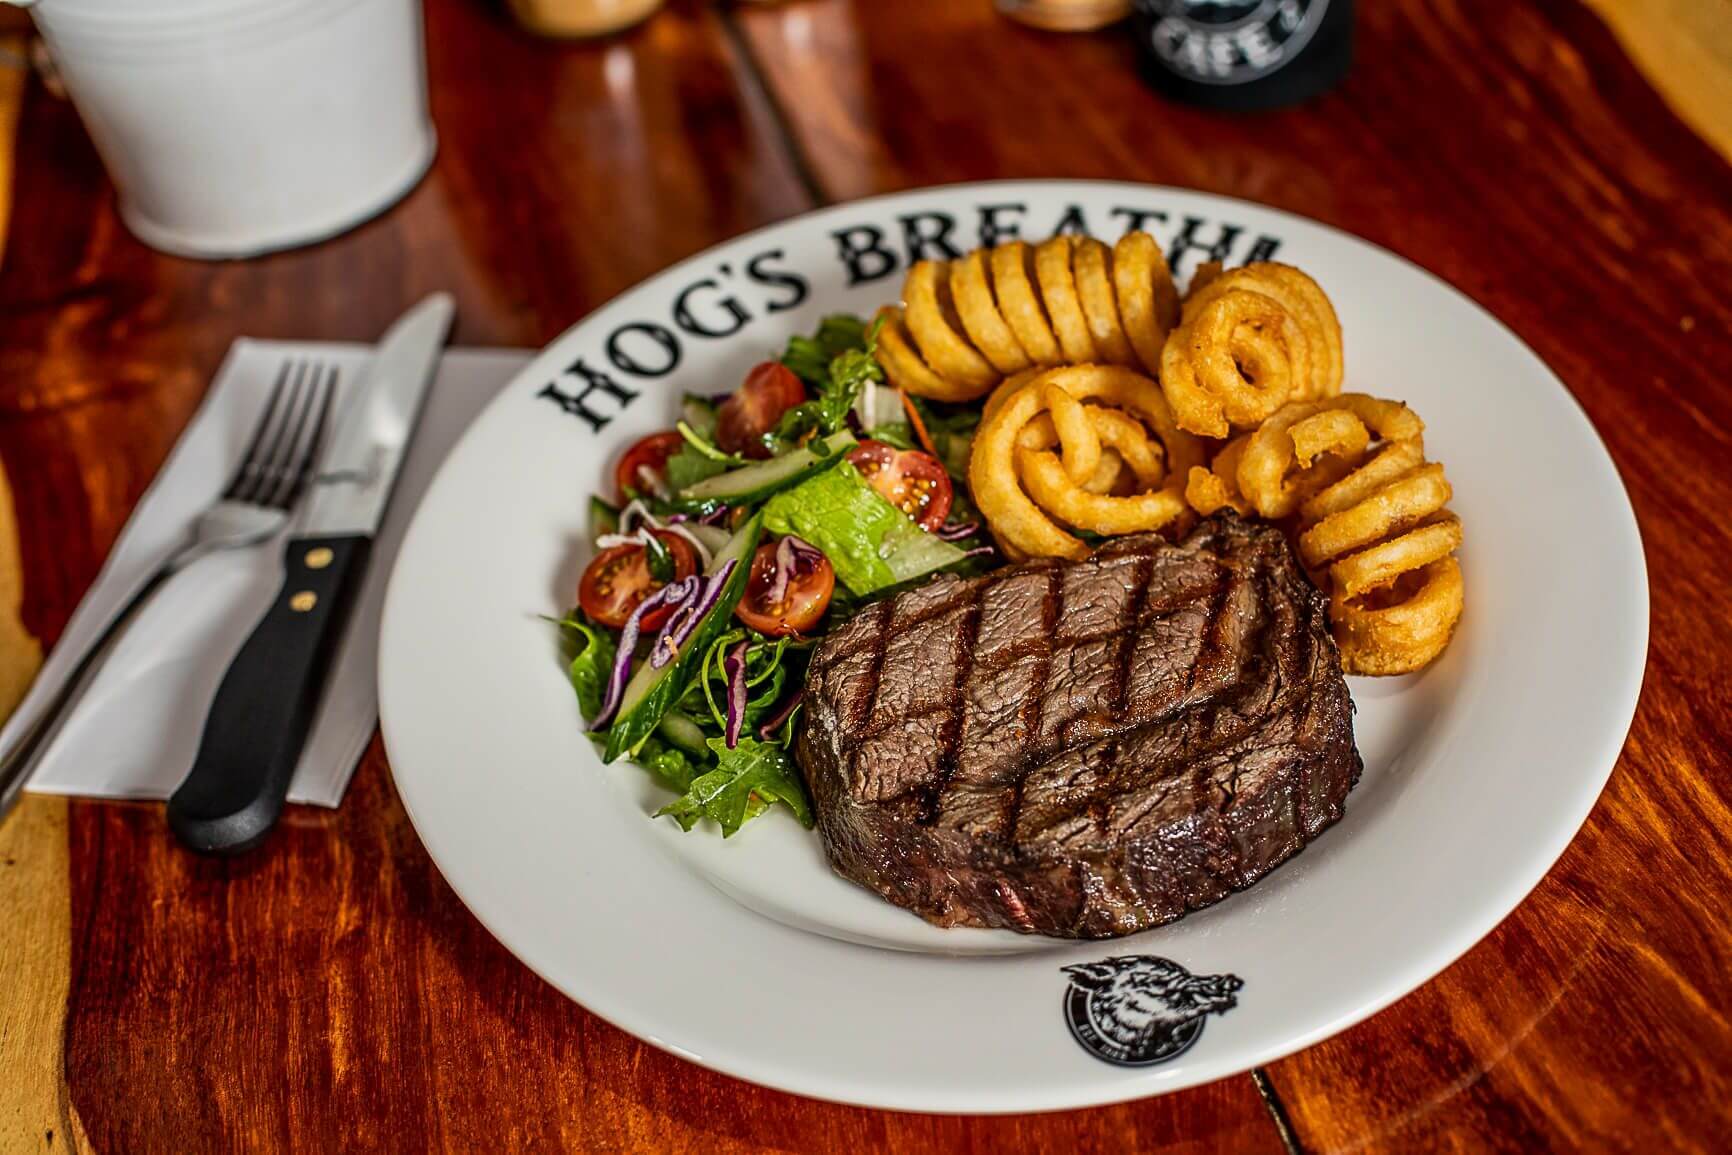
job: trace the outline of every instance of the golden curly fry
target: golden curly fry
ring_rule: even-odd
[[[1146,425],[1122,410],[1096,406],[1090,406],[1091,420],[1108,451],[1118,454],[1128,468],[1134,483],[1144,489],[1151,489],[1159,485],[1167,474],[1166,453],[1162,442],[1151,436]],[[1177,435],[1178,431],[1173,427],[1168,432]]]
[[[1089,548],[1060,525],[1054,515],[1075,526],[1113,535],[1161,528],[1188,514],[1181,491],[1190,468],[1203,460],[1202,445],[1178,427],[1159,388],[1146,377],[1120,366],[1081,365],[1044,371],[994,395],[973,440],[968,472],[970,491],[997,540],[1017,555],[1085,557]],[[1112,449],[1130,468],[1146,491],[1124,495],[1092,492],[1104,447]],[[1098,455],[1088,469],[1088,484],[1081,484],[1051,447],[1069,448],[1062,426],[1085,418],[1091,427],[1092,438],[1072,429],[1070,438],[1083,447],[1093,440]],[[1155,454],[1154,441],[1165,447],[1162,455]]]
[[[1454,557],[1444,557],[1403,575],[1403,581],[1382,588],[1375,596],[1348,597],[1338,592],[1331,598],[1330,616],[1346,673],[1377,676],[1410,673],[1430,664],[1447,646],[1464,609],[1464,584],[1459,564]]]
[[[1393,583],[1405,573],[1421,568],[1450,555],[1462,544],[1462,534],[1460,520],[1452,514],[1444,513],[1407,533],[1372,545],[1331,565],[1328,573],[1334,590],[1345,598],[1356,598]]]
[[[1035,266],[1042,299],[1060,345],[1064,361],[1075,364],[1096,362],[1098,355],[1078,294],[1072,267],[1074,237],[1061,234],[1039,245],[1035,251]]]
[[[1233,429],[1254,428],[1289,401],[1324,398],[1339,393],[1342,367],[1340,327],[1331,304],[1315,281],[1296,269],[1271,262],[1259,262],[1226,272],[1200,269],[1182,309],[1181,324],[1170,333],[1162,351],[1161,382],[1183,428],[1207,436],[1225,437]]]
[[[905,323],[927,366],[938,376],[951,384],[953,393],[961,400],[983,395],[1000,381],[1002,375],[955,328],[961,324],[950,296],[948,267],[944,262],[919,261],[911,269],[904,286]]]
[[[1273,519],[1289,516],[1309,500],[1341,482],[1360,464],[1374,434],[1385,443],[1419,445],[1424,423],[1404,405],[1360,394],[1344,394],[1327,400],[1289,403],[1263,422],[1250,436],[1237,471],[1238,488],[1260,516]],[[1415,466],[1424,455],[1419,448]]]
[[[1123,459],[1116,450],[1106,446],[1102,451],[1101,458],[1093,475],[1082,483],[1082,488],[1089,493],[1104,494],[1113,492],[1120,487],[1121,483],[1129,474]]]
[[[1151,437],[1145,425],[1121,410],[1094,405],[1080,407],[1101,444],[1101,459],[1104,464],[1110,458],[1117,463],[1110,468],[1100,465],[1083,488],[1102,493],[1112,490],[1122,477],[1146,489],[1157,487],[1165,476],[1165,452],[1160,443]],[[1023,427],[1016,440],[1017,451],[1047,450],[1063,444],[1049,411],[1039,415]],[[1064,450],[1068,474],[1068,448]]]
[[[1315,280],[1297,268],[1276,262],[1262,262],[1250,267],[1259,271],[1263,279],[1262,291],[1280,301],[1298,320],[1300,328],[1306,333],[1311,349],[1312,372],[1309,384],[1300,383],[1298,399],[1318,399],[1335,395],[1340,392],[1344,376],[1344,364],[1342,330],[1332,303]]]
[[[1188,321],[1171,332],[1164,347],[1160,378],[1163,389],[1182,427],[1196,434],[1226,438],[1235,427],[1254,428],[1285,402],[1291,381],[1290,367],[1277,346],[1255,327],[1268,321],[1279,325],[1284,316],[1272,308],[1258,309],[1257,297],[1242,293],[1207,315],[1201,337]],[[1240,365],[1248,360],[1259,374],[1276,374],[1274,381],[1247,375]],[[1198,370],[1202,358],[1208,361],[1209,379]]]
[[[1419,468],[1425,461],[1423,444],[1419,439],[1397,441],[1386,445],[1362,466],[1343,478],[1324,487],[1300,506],[1299,513],[1304,524],[1312,524],[1332,514],[1346,509],[1364,500],[1383,486]]]
[[[996,300],[1006,322],[1031,361],[1037,365],[1059,364],[1062,354],[1036,287],[1033,274],[1034,257],[1031,249],[1025,242],[1013,241],[992,249],[990,265]]]
[[[1186,348],[1194,381],[1202,391],[1209,415],[1219,412],[1231,427],[1254,427],[1292,397],[1295,382],[1308,374],[1307,348],[1291,316],[1265,295],[1233,290],[1214,297],[1185,324],[1189,339]]]
[[[1066,474],[1063,463],[1051,451],[1024,451],[1017,457],[1023,482],[1036,503],[1068,524],[1097,533],[1113,535],[1130,534],[1163,527],[1190,513],[1179,485],[1123,496],[1092,494],[1072,482]]]
[[[1208,469],[1197,465],[1189,471],[1185,492],[1186,501],[1199,515],[1208,516],[1227,508],[1242,515],[1251,513],[1251,508],[1240,491],[1237,478],[1239,465],[1250,438],[1250,434],[1243,434],[1227,443],[1215,457]]]
[[[1100,241],[1086,237],[1076,240],[1073,255],[1073,267],[1077,295],[1100,360],[1135,368],[1139,365],[1122,324],[1114,286],[1111,252]]]
[[[1273,300],[1294,319],[1305,338],[1304,358],[1307,369],[1295,383],[1294,400],[1310,400],[1332,396],[1340,391],[1344,368],[1341,326],[1330,301],[1316,281],[1302,271],[1279,262],[1258,262],[1204,277],[1202,269],[1195,275],[1184,303],[1184,317],[1186,321],[1220,295],[1236,291],[1256,292]]]
[[[1128,341],[1143,369],[1152,376],[1160,372],[1162,351],[1167,335],[1178,321],[1178,299],[1170,269],[1158,244],[1146,232],[1134,231],[1122,236],[1113,249],[1111,265],[1119,316]]]
[[[877,342],[877,358],[891,385],[913,395],[947,401],[969,400],[973,395],[966,387],[958,387],[933,373],[915,348],[904,322],[903,311],[894,305],[879,309],[877,316],[883,320]]]
[[[1428,464],[1378,490],[1358,504],[1328,516],[1300,533],[1299,554],[1306,565],[1315,568],[1391,539],[1442,510],[1453,493],[1440,464]]]
[[[1357,394],[1345,394],[1329,400],[1291,404],[1255,434],[1239,470],[1241,485],[1260,470],[1259,485],[1277,479],[1286,506],[1297,496],[1301,522],[1297,545],[1301,560],[1315,572],[1321,570],[1331,596],[1331,618],[1345,669],[1352,673],[1385,675],[1412,672],[1431,662],[1447,646],[1463,608],[1461,569],[1452,556],[1462,543],[1461,521],[1445,507],[1453,493],[1441,465],[1424,461],[1422,421],[1406,405]],[[1359,462],[1369,450],[1372,456],[1322,487],[1306,476],[1331,462]],[[1311,466],[1290,479],[1282,474],[1309,461]]]
[[[1422,420],[1403,403],[1354,393],[1289,403],[1225,447],[1208,470],[1191,469],[1185,495],[1192,508],[1205,515],[1227,507],[1273,519],[1299,514],[1297,549],[1301,560],[1331,596],[1331,619],[1345,670],[1358,674],[1397,674],[1419,669],[1440,654],[1455,628],[1463,603],[1460,570],[1452,556],[1463,540],[1460,520],[1444,508],[1453,494],[1441,465],[1425,462]]]
[[[1370,432],[1359,417],[1347,409],[1325,408],[1291,425],[1289,430],[1295,462],[1302,467],[1308,467],[1325,454],[1357,458],[1363,456],[1370,443]]]
[[[950,401],[980,397],[1006,377],[1039,366],[1104,362],[1157,372],[1166,339],[1178,319],[1178,301],[1171,274],[1157,243],[1145,233],[1131,232],[1111,247],[1091,238],[1060,235],[1033,248],[1020,241],[972,251],[952,261],[917,261],[903,286],[902,324],[881,359],[894,384],[914,395]]]
[[[1012,374],[1028,368],[1031,360],[1000,311],[994,296],[987,269],[986,250],[976,249],[949,264],[950,292],[967,337],[999,374]]]
[[[1083,404],[1062,387],[1048,381],[1041,389],[1041,400],[1049,415],[1060,444],[1063,448],[1065,470],[1070,480],[1079,484],[1094,476],[1101,454],[1101,439]]]

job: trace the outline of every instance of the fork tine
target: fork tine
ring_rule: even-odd
[[[226,500],[238,499],[248,475],[257,471],[266,440],[289,389],[291,371],[297,367],[298,362],[284,361],[272,387],[272,393],[265,409],[255,423],[251,437],[245,451],[240,459],[222,496]]]
[[[272,462],[279,453],[284,436],[292,424],[305,376],[306,363],[296,360],[287,367],[285,385],[268,428],[263,431],[261,443],[245,463],[233,497],[237,500],[255,505],[268,483]]]
[[[305,423],[315,397],[317,386],[312,366],[304,364],[297,376],[296,384],[280,435],[276,438],[269,461],[261,472],[259,485],[251,498],[254,504],[273,508],[277,506],[276,497],[296,458]]]
[[[311,442],[317,431],[315,417],[318,410],[321,391],[319,366],[310,364],[305,376],[305,389],[299,400],[292,428],[284,439],[281,452],[273,459],[269,485],[259,499],[261,505],[286,510],[296,476],[305,458],[311,451]]]
[[[281,413],[260,451],[249,464],[237,499],[250,504],[263,505],[275,486],[286,459],[292,452],[298,424],[298,415],[303,407],[303,398],[307,391],[308,367],[306,362],[298,361],[294,364]]]
[[[311,476],[326,434],[337,385],[337,369],[333,366],[326,366],[321,376],[316,365],[313,373],[315,388],[315,398],[308,411],[315,410],[297,465],[292,468],[286,487],[275,504],[284,509],[292,509],[298,502]]]

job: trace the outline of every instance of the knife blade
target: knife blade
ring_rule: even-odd
[[[382,336],[365,376],[342,407],[319,455],[314,480],[284,550],[284,581],[271,605],[231,663],[210,706],[196,758],[167,806],[169,826],[184,845],[203,853],[239,853],[259,844],[276,822],[312,723],[349,609],[360,588],[372,540],[385,513],[454,314],[451,296],[436,292],[409,310]]]

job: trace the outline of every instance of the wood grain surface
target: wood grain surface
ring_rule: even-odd
[[[983,1150],[1715,1150],[1732,1130],[1732,940],[1721,897],[1732,891],[1732,674],[1732,581],[1726,573],[1732,414],[1732,171],[1648,85],[1595,14],[1567,0],[1361,2],[1359,62],[1341,90],[1302,110],[1233,119],[1161,103],[1138,84],[1120,37],[1046,35],[1007,24],[978,2],[804,0],[764,10],[677,5],[628,37],[596,47],[536,43],[473,0],[428,0],[429,66],[442,152],[429,180],[383,218],[324,246],[240,264],[198,264],[150,253],[119,227],[110,188],[70,108],[33,86],[25,99],[12,249],[0,271],[0,456],[12,466],[26,570],[25,624],[51,643],[236,335],[364,338],[434,287],[458,294],[460,343],[539,344],[628,284],[716,240],[822,202],[939,181],[1016,176],[1094,176],[1178,184],[1255,199],[1351,229],[1443,275],[1504,319],[1560,373],[1604,435],[1637,506],[1654,590],[1650,669],[1628,749],[1585,830],[1533,896],[1460,963],[1380,1016],[1264,1071],[1262,1091],[1249,1075],[1113,1109],[1000,1119],[909,1116],[834,1107],[754,1088],[655,1052],[569,1003],[515,962],[460,906],[417,844],[375,743],[339,812],[294,811],[265,853],[237,862],[195,861],[172,847],[156,807],[75,802],[69,819],[64,1090],[96,1150],[354,1149]]]

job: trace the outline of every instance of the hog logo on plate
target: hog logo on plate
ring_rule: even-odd
[[[1153,51],[1173,72],[1196,81],[1212,84],[1242,84],[1273,72],[1294,58],[1312,38],[1322,21],[1329,0],[1138,0],[1150,19],[1150,38]]]
[[[1064,1001],[1066,1021],[1080,1046],[1104,1062],[1125,1066],[1147,1066],[1169,1061],[1186,1051],[1201,1036],[1207,1015],[1224,1013],[1236,1005],[1236,993],[1244,983],[1235,975],[1194,975],[1181,965],[1166,958],[1145,955],[1112,957],[1098,962],[1077,964],[1061,968],[1071,982]]]

